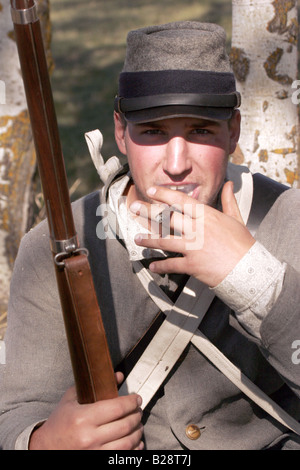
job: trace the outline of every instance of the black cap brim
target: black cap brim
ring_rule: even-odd
[[[227,108],[187,106],[181,105],[172,105],[170,106],[165,106],[132,111],[124,113],[125,119],[130,122],[139,124],[140,123],[146,123],[171,118],[178,118],[182,117],[199,118],[217,121],[225,121],[230,119],[233,114],[233,108]]]

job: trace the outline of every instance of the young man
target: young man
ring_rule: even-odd
[[[300,201],[298,190],[285,191],[274,204],[255,206],[256,183],[247,169],[228,164],[228,157],[236,147],[240,128],[239,97],[226,53],[224,31],[216,25],[191,22],[180,22],[133,31],[129,34],[126,61],[121,75],[115,114],[115,136],[120,152],[127,155],[129,165],[108,178],[102,191],[91,194],[74,204],[74,215],[81,244],[89,249],[92,272],[118,382],[123,383],[120,364],[162,310],[167,318],[153,338],[141,359],[120,389],[120,397],[87,405],[77,403],[48,242],[47,226],[45,221],[23,238],[17,259],[12,282],[8,329],[6,336],[7,363],[1,372],[1,391],[0,444],[7,449],[247,449],[288,448],[297,445],[297,436],[254,403],[218,368],[209,352],[217,348],[261,390],[274,399],[297,420],[300,415],[300,369],[291,359],[293,342],[300,337],[299,307],[300,295],[299,251],[295,222],[291,222],[290,210],[297,222],[300,217]],[[277,184],[268,182],[258,188],[265,204]],[[175,328],[176,333],[169,344],[167,340]]]

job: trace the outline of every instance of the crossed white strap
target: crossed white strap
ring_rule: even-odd
[[[154,281],[146,269],[142,266],[140,262],[136,260],[134,267],[140,280],[148,293],[151,292],[151,297],[161,310],[166,313],[166,318],[162,325],[121,387],[119,391],[121,395],[133,392],[139,393],[143,399],[143,408],[147,405],[171,370],[190,341],[199,324],[202,320],[212,301],[214,296],[213,292],[194,278],[190,278],[179,297],[174,305]]]
[[[198,349],[204,355],[235,385],[254,402],[279,422],[300,436],[300,423],[286,412],[248,378],[232,363],[214,346],[198,329],[193,337],[191,341]]]
[[[138,262],[133,263],[138,276],[147,292],[162,311],[166,312],[166,319],[122,386],[119,391],[120,395],[135,392],[140,394],[143,398],[143,408],[147,405],[167,376],[185,348],[190,341],[232,382],[253,401],[279,422],[300,436],[300,424],[273,401],[252,382],[215,347],[203,334],[198,328],[213,299],[214,295],[212,291],[195,279],[191,278],[174,305],[168,297],[158,286],[145,268]],[[235,183],[235,194],[244,223],[246,224],[251,208],[253,189],[252,176],[248,170],[229,163],[227,177]],[[105,183],[110,175],[120,167],[120,163],[116,157],[112,157],[105,164],[101,152],[103,139],[99,129],[85,134],[86,139],[93,161],[101,179]]]
[[[93,162],[102,182],[105,184],[110,176],[116,172],[122,166],[117,156],[110,157],[105,163],[101,152],[103,144],[103,137],[101,132],[97,129],[85,133],[85,139]]]
[[[141,395],[143,399],[142,407],[145,408],[174,366],[187,345],[189,341],[233,383],[254,402],[279,422],[300,436],[300,424],[291,416],[287,413],[247,377],[217,348],[209,340],[198,328],[214,297],[212,291],[194,278],[191,278],[174,306],[167,296],[154,281],[146,269],[138,261],[134,263],[134,267],[141,282],[157,306],[163,311],[169,311],[165,320],[149,345],[119,390],[120,395],[135,392]]]
[[[279,422],[300,436],[300,424],[279,406],[247,377],[212,344],[198,328],[208,309],[214,297],[213,291],[195,279],[191,277],[174,305],[167,295],[162,291],[145,268],[138,261],[134,263],[134,268],[143,286],[159,308],[167,314],[166,319],[120,389],[120,394],[135,392],[140,394],[143,399],[143,409],[147,405],[174,366],[187,345],[190,342],[249,398]],[[241,175],[243,182],[240,191],[236,195],[242,217],[245,223],[248,219],[252,200],[252,177],[246,173]],[[235,180],[235,175],[230,174],[230,179]]]
[[[138,260],[132,264],[135,271],[147,293],[158,306],[166,315],[166,319],[120,389],[119,394],[126,394],[135,391],[143,396],[143,406],[145,407],[175,364],[185,348],[191,340],[214,298],[214,294],[208,287],[191,277],[178,298],[175,304],[163,292],[155,282],[150,274]],[[253,190],[252,176],[248,170],[243,171],[235,166],[229,165],[229,179],[233,180],[239,189],[235,194],[244,221],[246,224],[250,212]]]

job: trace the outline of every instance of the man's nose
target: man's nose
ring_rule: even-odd
[[[180,175],[191,169],[191,161],[188,154],[188,146],[186,141],[183,137],[177,136],[169,140],[166,146],[166,151],[163,166],[164,171],[171,175]]]

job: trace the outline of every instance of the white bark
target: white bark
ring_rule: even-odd
[[[299,169],[298,164],[298,113],[297,106],[292,98],[296,88],[291,88],[297,77],[297,39],[298,33],[296,0],[233,0],[232,37],[232,64],[237,80],[237,86],[242,96],[241,112],[242,116],[242,128],[238,154],[233,157],[238,159],[239,163],[246,164],[252,172],[260,172],[276,180],[294,187],[298,186]]]
[[[10,10],[10,2],[6,0],[0,4],[0,61],[1,65],[0,74],[0,341],[3,334],[12,268],[21,238],[28,227],[28,213],[32,188],[32,179],[35,169],[35,157],[24,89],[19,62],[16,44],[14,39],[13,26]],[[52,64],[51,56],[49,49],[51,34],[49,18],[49,7],[48,0],[37,0],[38,12],[40,17],[48,56],[49,69]]]
[[[14,157],[12,146],[8,144],[10,137],[13,133],[12,128],[15,119],[26,110],[26,102],[15,41],[12,38],[12,31],[13,27],[11,19],[9,1],[4,1],[0,13],[0,38],[1,84],[0,127],[0,303],[2,307],[0,310],[0,317],[5,308],[5,303],[7,300],[12,267],[8,248],[10,233],[9,197],[11,196],[12,178],[11,180],[10,171],[14,167],[8,163],[14,161]],[[21,232],[24,227],[24,220],[21,224]]]

